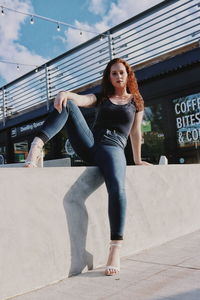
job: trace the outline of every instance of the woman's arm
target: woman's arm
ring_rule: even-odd
[[[136,165],[152,165],[149,163],[141,160],[141,141],[142,137],[141,126],[143,118],[143,115],[144,111],[140,111],[135,114],[135,117],[133,125],[130,133],[130,137],[133,154],[133,158]]]
[[[54,101],[54,108],[60,112],[62,111],[62,105],[66,106],[68,98],[69,100],[73,100],[78,106],[83,107],[93,107],[97,101],[97,99],[95,95],[94,94],[80,95],[72,92],[66,91],[62,91],[58,93]]]

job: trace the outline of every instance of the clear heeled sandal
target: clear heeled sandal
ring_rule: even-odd
[[[120,267],[117,267],[112,265],[108,265],[107,267],[106,265],[105,271],[105,275],[108,276],[113,276],[119,274],[120,270]],[[111,252],[111,248],[114,247],[121,247],[121,244],[115,243],[111,243],[110,246],[110,250]]]
[[[34,167],[32,168],[41,167],[42,169],[43,165],[43,159],[44,155],[43,151],[43,147],[41,146],[36,142],[32,142],[31,144],[31,148],[30,149],[26,161],[25,159],[25,163],[24,167]]]

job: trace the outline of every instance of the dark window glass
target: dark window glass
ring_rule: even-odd
[[[156,104],[145,107],[144,116],[142,124],[143,139],[142,142],[142,156],[143,160],[146,160],[155,164],[157,164],[159,161],[161,155],[166,155],[165,147],[165,143],[164,124],[162,113],[162,105],[160,104]]]
[[[28,141],[23,141],[15,143],[14,144],[14,161],[15,163],[24,162],[27,156],[28,152]]]

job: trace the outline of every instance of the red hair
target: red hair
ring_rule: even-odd
[[[102,90],[104,97],[109,96],[113,96],[115,91],[115,90],[110,80],[110,71],[112,66],[117,63],[122,63],[125,67],[128,75],[127,84],[127,92],[132,94],[134,98],[133,100],[135,104],[137,111],[141,111],[144,110],[144,101],[139,91],[137,80],[133,71],[130,65],[124,60],[120,58],[115,58],[110,61],[107,65],[104,71],[102,81]]]

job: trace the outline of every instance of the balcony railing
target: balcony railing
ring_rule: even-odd
[[[101,79],[102,73],[107,62],[114,57],[119,57],[124,58],[133,66],[149,60],[184,46],[200,40],[200,4],[199,0],[167,0],[140,14],[114,27],[109,30],[74,48],[34,70],[4,86],[0,90],[0,120],[5,126],[7,117],[24,111],[42,103],[46,104],[47,110],[49,109],[49,101],[61,90],[74,90]]]

